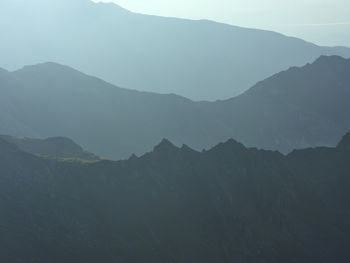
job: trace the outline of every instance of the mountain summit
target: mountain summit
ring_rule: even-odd
[[[167,139],[162,139],[162,140],[158,145],[154,147],[154,152],[159,152],[161,153],[167,151],[173,151],[175,149],[180,149],[178,148]]]

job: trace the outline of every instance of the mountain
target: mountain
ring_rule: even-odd
[[[0,27],[1,43],[0,56],[1,66],[13,70],[29,64],[52,61],[71,66],[89,74],[102,78],[109,82],[126,88],[163,93],[175,93],[196,100],[208,100],[225,99],[235,96],[249,88],[257,82],[277,72],[285,70],[291,66],[301,66],[316,59],[321,55],[338,55],[350,58],[350,49],[343,47],[321,47],[298,39],[267,31],[244,28],[204,20],[198,21],[152,16],[133,13],[111,3],[94,3],[88,0],[32,0],[28,1],[2,0],[0,4]]]
[[[297,148],[334,145],[350,127],[350,110],[348,101],[350,97],[350,60],[335,56],[318,58],[313,64],[308,64],[300,68],[292,68],[260,82],[240,96],[228,100],[213,102],[197,102],[175,95],[162,95],[118,88],[99,79],[85,75],[71,68],[53,63],[45,63],[33,66],[28,66],[14,72],[0,72],[0,134],[9,134],[22,137],[43,138],[59,136],[71,138],[85,149],[102,157],[113,159],[127,158],[133,153],[141,155],[163,138],[168,138],[177,145],[185,144],[198,150],[211,147],[220,141],[224,141],[231,137],[236,138],[248,146],[279,150],[285,153]]]
[[[45,139],[37,139],[21,137],[17,137],[5,135],[0,135],[0,138],[10,143],[18,146],[22,150],[26,152],[41,156],[50,158],[67,159],[73,159],[84,160],[88,161],[99,160],[99,157],[91,153],[85,151],[78,145],[71,140],[67,138],[61,137],[53,137]]]
[[[0,139],[0,253],[0,261],[5,262],[160,262],[267,262],[271,263],[287,262],[347,262],[349,257],[350,231],[349,189],[350,185],[350,132],[341,141],[336,148],[317,148],[294,151],[288,155],[246,147],[232,139],[207,151],[198,152],[186,146],[177,147],[165,139],[150,152],[140,157],[118,162],[102,161],[91,164],[64,162],[41,158],[22,151],[16,146]]]
[[[181,142],[181,138],[189,138],[197,146],[206,141],[210,142],[212,136],[208,130],[215,126],[216,121],[210,118],[193,101],[174,95],[162,95],[118,88],[101,80],[81,73],[68,67],[52,63],[46,63],[33,66],[29,66],[9,74],[7,79],[0,84],[0,101],[7,101],[4,104],[0,103],[0,112],[7,113],[4,118],[5,125],[0,125],[0,134],[10,134],[15,136],[41,138],[60,136],[71,138],[85,149],[105,158],[119,159],[128,157],[133,153],[140,154],[145,152],[162,138],[166,137],[177,142]],[[203,130],[198,134],[199,127]],[[4,123],[1,118],[0,123]],[[216,133],[221,134],[221,130]]]
[[[215,114],[216,118],[223,120],[232,131],[231,137],[238,139],[249,146],[257,146],[270,149],[278,149],[284,153],[296,148],[312,147],[316,145],[330,146],[335,144],[350,127],[349,115],[350,111],[350,106],[348,102],[350,97],[350,60],[335,56],[322,56],[313,63],[300,68],[295,67],[283,72],[276,74],[269,78],[258,83],[242,95],[228,100],[205,105],[209,107],[209,112]]]

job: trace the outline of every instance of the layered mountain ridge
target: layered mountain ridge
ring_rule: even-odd
[[[136,14],[111,3],[96,3],[89,0],[0,0],[0,30],[1,42],[0,67],[0,263],[85,263],[106,262],[129,263],[149,262],[160,263],[345,263],[349,262],[350,228],[350,47],[321,47],[299,39],[268,31],[244,28],[205,20],[198,21]]]
[[[195,102],[176,95],[162,95],[118,88],[99,79],[81,73],[71,68],[53,63],[45,63],[34,66],[29,66],[14,72],[4,72],[1,78],[0,133],[18,136],[42,138],[61,136],[69,137],[89,151],[110,159],[119,159],[126,158],[133,154],[142,154],[163,138],[168,138],[178,145],[186,144],[198,150],[210,147],[229,138],[236,138],[248,146],[279,150],[286,153],[296,148],[312,147],[319,145],[330,146],[335,144],[350,127],[348,116],[350,110],[348,105],[350,78],[350,63],[348,59],[334,56],[320,58],[313,63],[300,68],[295,67],[277,74],[257,84],[240,96],[226,100],[214,102]]]
[[[313,63],[300,68],[292,68],[258,83],[242,95],[226,100],[214,102],[197,102],[175,95],[162,95],[119,88],[101,80],[81,73],[71,68],[53,63],[45,63],[34,66],[29,66],[14,72],[5,72],[0,79],[1,84],[0,93],[0,133],[23,137],[43,138],[61,136],[71,138],[88,151],[109,159],[124,159],[134,153],[140,156],[163,138],[168,138],[177,145],[185,144],[198,150],[211,147],[220,141],[235,138],[250,147],[254,147],[278,150],[286,153],[296,148],[334,145],[350,127],[349,115],[350,111],[348,100],[350,96],[350,60],[339,57],[320,57]]]
[[[243,28],[209,21],[199,21],[143,15],[130,12],[114,4],[94,3],[89,0],[73,0],[69,1],[55,0],[45,1],[39,0],[29,1],[1,1],[0,12],[0,33],[2,37],[2,49],[0,50],[1,66],[11,70],[30,64],[48,61],[52,61],[71,66],[89,74],[96,76],[116,85],[127,88],[160,93],[175,93],[196,100],[206,100],[227,99],[245,91],[257,82],[275,73],[293,66],[301,66],[314,60],[321,55],[338,55],[350,58],[350,49],[343,47],[321,47],[298,39],[267,31]]]

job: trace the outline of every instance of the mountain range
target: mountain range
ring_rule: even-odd
[[[350,256],[350,117],[350,47],[324,47],[278,33],[229,25],[206,20],[193,20],[146,15],[131,12],[113,3],[96,3],[89,0],[0,0],[0,94],[0,263],[93,263],[98,262],[145,263],[348,263]],[[309,27],[322,24],[304,24]],[[266,3],[267,10],[274,8]],[[339,26],[345,23],[330,23]]]
[[[134,156],[126,161],[101,161],[89,164],[44,159],[22,151],[16,146],[0,138],[0,261],[5,262],[75,262],[180,262],[184,263],[203,262],[232,262],[291,263],[348,262],[349,257],[350,229],[349,191],[350,183],[350,132],[334,147],[297,150],[286,156],[276,152],[247,148],[232,139],[205,152],[198,152],[184,145],[180,149],[165,139],[150,152],[138,158]]]
[[[248,89],[257,82],[292,66],[300,66],[315,60],[321,55],[338,55],[350,58],[350,49],[343,47],[321,47],[296,38],[286,36],[273,32],[244,28],[203,20],[198,21],[152,16],[133,13],[111,3],[94,3],[89,0],[1,0],[0,5],[0,28],[1,42],[0,55],[1,67],[14,70],[26,65],[49,61],[71,66],[79,70],[98,77],[121,87],[160,93],[175,93],[194,100],[207,100],[226,99],[237,95]]]
[[[177,145],[186,144],[195,149],[209,148],[220,142],[233,137],[250,147],[257,147],[282,151],[286,153],[296,148],[334,145],[346,131],[350,130],[350,107],[348,101],[350,94],[350,60],[335,56],[322,56],[313,63],[298,68],[294,67],[263,80],[241,95],[231,99],[213,102],[197,102],[175,95],[163,95],[119,88],[94,77],[86,75],[69,67],[53,63],[46,63],[25,67],[20,70],[12,72],[0,69],[0,133],[23,137],[44,138],[58,136],[71,138],[88,151],[105,158],[116,159],[128,158],[132,154],[140,155],[144,153],[163,138],[168,138]]]

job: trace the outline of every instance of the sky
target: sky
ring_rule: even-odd
[[[185,18],[194,19],[207,19],[239,26],[263,29],[276,31],[291,36],[296,36],[320,45],[341,46],[350,46],[350,0],[102,0],[104,2],[113,2],[131,11],[147,14]],[[101,0],[92,0],[97,2]]]

